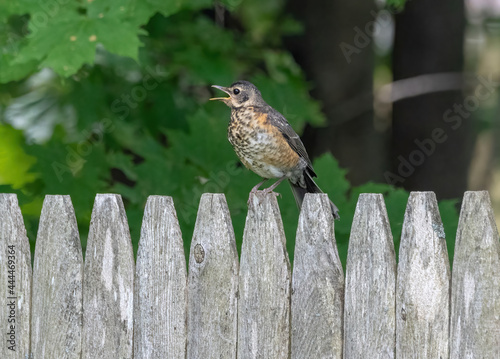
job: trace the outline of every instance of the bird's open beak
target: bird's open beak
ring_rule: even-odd
[[[229,89],[228,88],[216,85],[212,85],[212,87],[216,88],[222,91],[223,91],[229,95],[229,97],[222,97],[210,98],[210,100],[220,100],[225,101],[230,99],[231,97],[231,93]]]

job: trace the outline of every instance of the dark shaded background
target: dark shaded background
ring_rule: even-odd
[[[328,122],[326,130],[308,127],[305,136],[308,146],[315,155],[329,150],[339,159],[341,166],[349,168],[348,178],[354,183],[363,183],[370,180],[388,180],[384,175],[387,170],[397,175],[400,163],[399,156],[409,160],[409,156],[417,147],[414,141],[432,138],[432,130],[443,127],[448,137],[421,165],[415,166],[414,173],[394,182],[409,190],[434,190],[439,198],[459,198],[468,187],[468,175],[478,127],[473,123],[481,121],[480,115],[474,114],[467,118],[457,130],[446,128],[445,113],[456,104],[462,104],[467,93],[465,69],[465,54],[464,44],[475,39],[465,37],[467,23],[463,1],[409,1],[403,10],[388,9],[394,16],[394,36],[392,50],[382,60],[373,52],[371,43],[359,53],[353,53],[348,62],[338,47],[331,44],[355,44],[356,29],[366,30],[368,24],[376,19],[373,15],[378,8],[373,2],[355,1],[346,4],[340,1],[322,1],[305,4],[298,1],[290,1],[290,11],[305,24],[305,33],[290,40],[288,46],[307,75],[317,85],[312,92],[313,96],[321,100]],[[391,124],[381,131],[374,126],[373,98],[372,94],[374,73],[378,62],[385,60],[392,73],[393,81],[417,77],[421,75],[451,73],[455,74],[447,91],[440,91],[440,78],[423,95],[402,99],[393,103]],[[390,31],[384,20],[379,18],[380,32]],[[491,75],[498,75],[498,67],[489,69]],[[487,188],[488,180],[483,178],[482,188]],[[370,31],[362,31],[367,37]],[[358,41],[363,44],[362,38],[358,36]],[[467,65],[475,67],[477,63]],[[417,87],[418,83],[410,86]]]

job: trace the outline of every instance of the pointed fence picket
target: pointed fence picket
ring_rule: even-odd
[[[160,196],[149,196],[145,209],[137,258],[134,288],[134,359],[160,358],[183,359],[186,353],[186,314],[187,292],[187,272],[181,233],[172,198]]]
[[[117,195],[97,194],[92,214],[86,252],[83,283],[83,322],[82,359],[93,359],[97,358],[110,359],[120,358],[127,359],[133,357],[133,308],[134,262],[132,246],[126,216],[121,197]]]
[[[399,262],[397,270],[396,293],[396,358],[448,358],[449,316],[450,268],[443,225],[439,213],[435,194],[431,192],[411,193],[407,205],[401,238]]]
[[[97,195],[92,214],[86,255],[84,263],[74,213],[69,196],[47,196],[44,202],[36,244],[32,274],[29,244],[16,195],[0,193],[0,325],[2,329],[1,358],[292,358],[500,358],[500,244],[488,192],[466,192],[461,210],[452,276],[435,194],[428,192],[413,192],[406,209],[397,268],[391,231],[382,195],[360,194],[354,217],[348,251],[345,281],[335,242],[334,225],[327,195],[306,195],[298,225],[293,272],[290,267],[278,203],[273,195],[251,194],[239,264],[231,221],[224,195],[206,193],[201,199],[187,270],[181,234],[172,198],[151,195],[145,209],[136,267],[134,261],[127,220],[121,197],[117,195]]]
[[[372,358],[376,357],[395,358],[395,346],[396,340],[395,331],[396,261],[393,240],[383,196],[379,194],[361,194],[358,201],[353,221],[349,244],[346,268],[346,285],[344,319],[345,326],[344,343],[344,357],[349,358]]]
[[[0,320],[2,339],[0,346],[0,358],[5,359],[23,359],[30,355],[30,330],[32,271],[30,256],[30,248],[21,212],[18,203],[17,196],[13,194],[0,194]]]
[[[198,359],[196,358],[216,359],[235,358],[237,347],[237,306],[239,266],[235,238],[229,215],[229,211],[224,196],[220,194],[204,194],[201,199],[196,223],[191,244],[189,263],[188,294],[188,310],[187,317],[188,323],[187,352],[187,358]]]
[[[32,295],[31,330],[31,352],[33,358],[60,358],[64,357],[77,359],[81,358],[83,308],[82,300],[83,262],[82,250],[74,210],[69,196],[46,196],[41,215],[36,244],[34,259]]]
[[[307,195],[304,200],[301,214],[299,219],[295,249],[295,256],[292,287],[292,333],[291,337],[292,351],[292,359],[298,359],[307,357],[316,358],[342,358],[342,352],[344,280],[343,271],[336,245],[330,201],[325,193],[319,196]]]
[[[500,358],[500,243],[489,196],[487,192],[467,192],[464,197],[460,220],[458,226],[452,277],[451,298],[450,357],[455,358]]]
[[[275,194],[265,196],[258,193],[250,196],[248,213],[243,237],[239,281],[238,318],[238,352],[237,357],[241,359],[254,358],[263,358],[288,359],[290,354],[290,297],[291,277],[290,264],[286,248],[285,236]]]

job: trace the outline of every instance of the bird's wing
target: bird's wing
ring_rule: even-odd
[[[301,157],[307,162],[307,167],[310,171],[310,173],[313,177],[317,177],[313,169],[312,164],[307,153],[306,149],[297,133],[293,129],[292,127],[281,113],[273,109],[273,113],[272,116],[268,116],[272,122],[279,130],[287,141],[291,148]]]

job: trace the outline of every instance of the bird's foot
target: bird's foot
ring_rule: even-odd
[[[256,194],[259,190],[259,188],[269,179],[263,179],[261,182],[256,185],[251,189],[250,194]]]
[[[250,205],[251,197],[252,199],[252,194],[256,196],[262,195],[266,196],[264,195],[272,194],[276,196],[282,197],[281,193],[274,192],[272,189],[270,191],[267,187],[266,189],[260,190],[250,191],[250,193],[249,197],[247,201],[247,204]]]
[[[265,189],[264,189],[258,192],[262,192],[265,195],[270,194],[274,194],[276,196],[280,196],[281,198],[281,194],[273,191],[274,190],[270,187]]]

